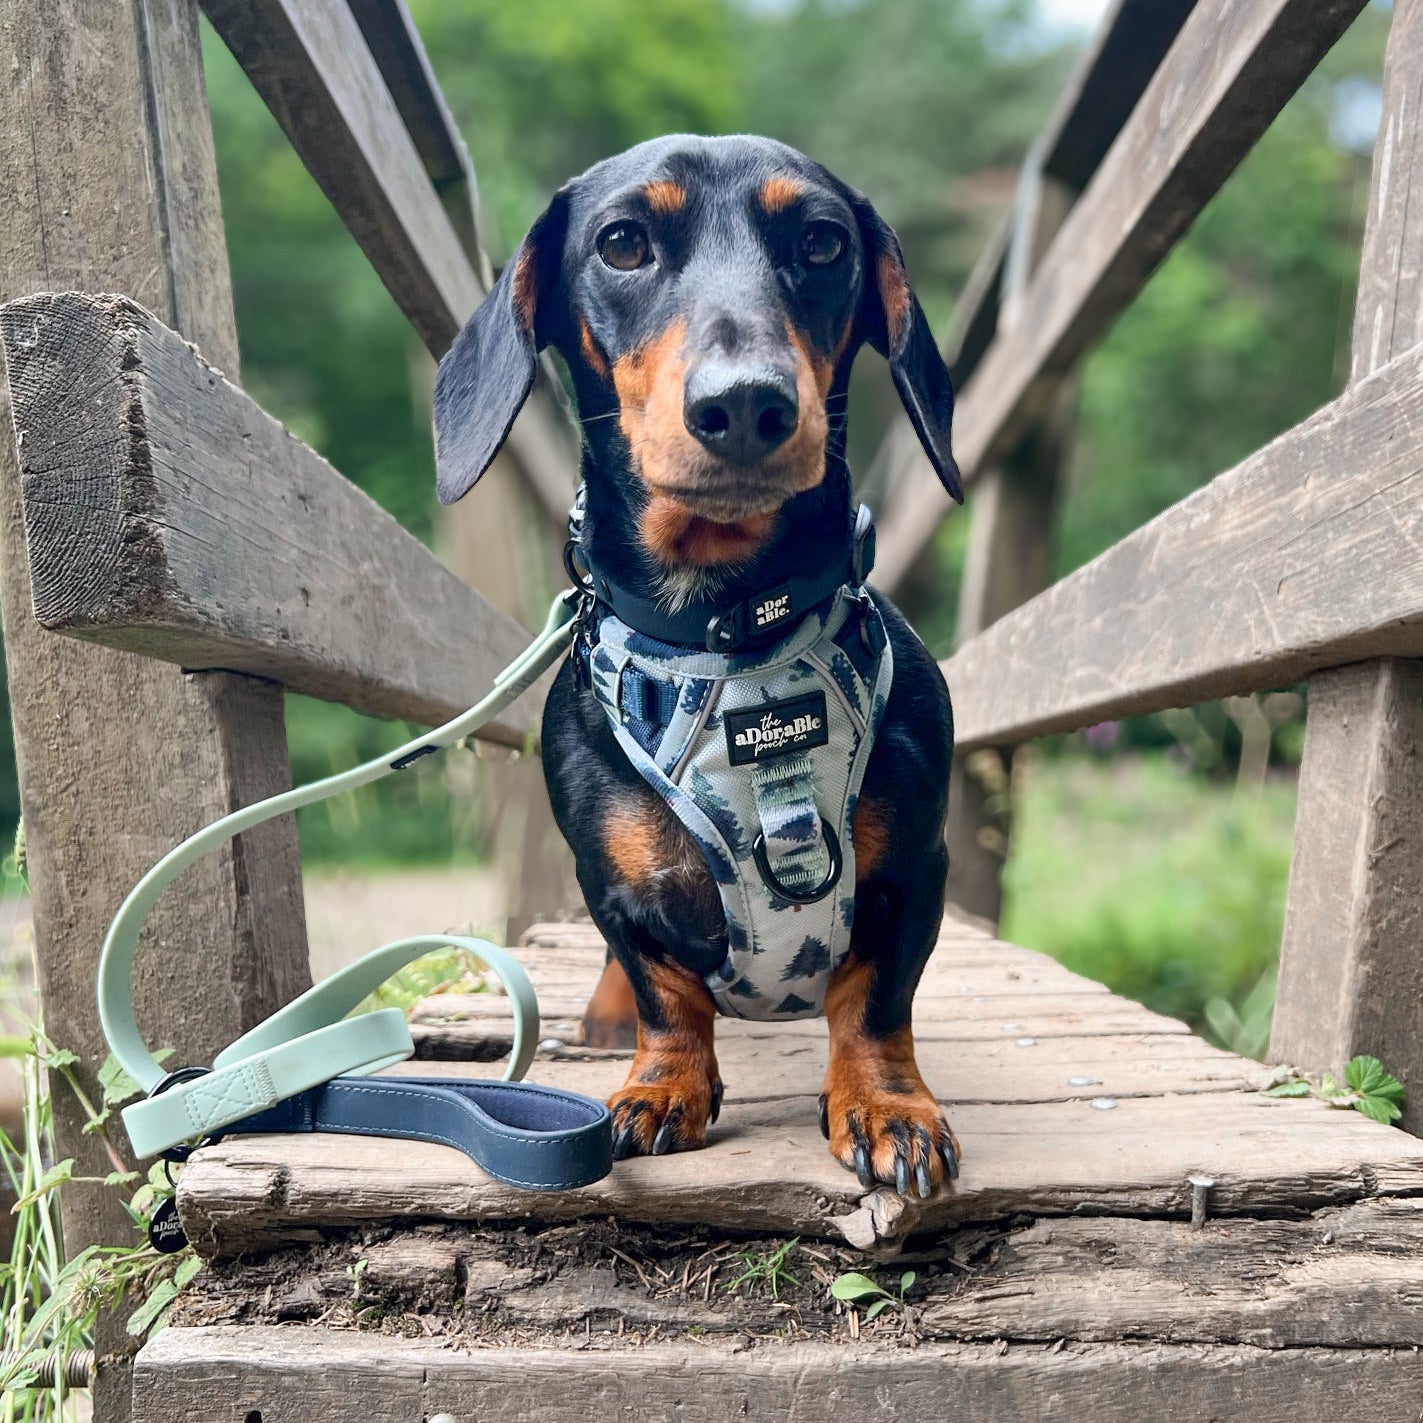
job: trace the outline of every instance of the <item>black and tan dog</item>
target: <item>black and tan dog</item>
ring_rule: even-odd
[[[442,363],[435,395],[440,498],[462,497],[489,465],[533,385],[538,350],[552,345],[569,364],[582,427],[586,558],[649,607],[713,610],[848,560],[853,518],[844,411],[851,364],[865,341],[886,357],[909,417],[945,487],[962,497],[950,449],[951,381],[908,280],[897,238],[864,197],[794,150],[766,139],[675,136],[644,144],[592,168],[560,189]],[[636,1052],[627,1083],[611,1100],[617,1156],[700,1147],[721,1103],[712,1000],[703,979],[726,958],[726,926],[717,889],[697,844],[616,745],[604,712],[566,664],[549,696],[542,729],[545,772],[556,817],[573,850],[587,906],[613,953],[585,1022],[589,1042],[611,1046],[636,1027]],[[855,908],[849,955],[825,992],[831,1050],[819,1116],[833,1153],[869,1187],[877,1180],[926,1196],[957,1169],[956,1142],[914,1059],[911,1003],[941,920],[947,862],[943,834],[952,743],[949,695],[935,663],[895,609],[876,594],[895,660],[892,690],[854,814]]]

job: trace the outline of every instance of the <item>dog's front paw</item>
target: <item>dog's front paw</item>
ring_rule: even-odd
[[[628,1083],[610,1098],[607,1104],[613,1123],[613,1156],[616,1161],[634,1155],[662,1155],[671,1151],[696,1149],[705,1145],[708,1125],[717,1121],[724,1087],[713,1069],[710,1073],[693,1068],[669,1071],[657,1066],[640,1068],[636,1059]]]
[[[959,1145],[938,1103],[921,1083],[908,1092],[890,1090],[880,1085],[841,1077],[820,1096],[820,1127],[829,1141],[832,1154],[856,1174],[863,1188],[871,1189],[878,1183],[892,1186],[902,1195],[931,1196],[944,1180],[958,1177]]]

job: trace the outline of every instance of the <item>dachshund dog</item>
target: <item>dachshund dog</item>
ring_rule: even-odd
[[[435,394],[439,498],[449,504],[473,486],[496,454],[534,383],[539,350],[551,345],[567,363],[583,434],[583,556],[640,606],[669,611],[737,606],[755,594],[849,564],[855,525],[845,447],[847,386],[856,352],[866,342],[886,358],[905,409],[942,484],[961,502],[960,478],[950,448],[952,385],[923,312],[909,285],[898,239],[866,199],[799,152],[766,138],[670,136],[598,163],[558,191],[441,363]],[[722,1089],[714,1046],[715,1003],[705,980],[727,956],[727,922],[703,849],[625,755],[572,658],[555,679],[542,721],[543,763],[555,816],[575,856],[580,886],[611,954],[584,1024],[589,1043],[612,1046],[637,1032],[629,1080],[610,1100],[616,1157],[699,1148],[719,1110]],[[893,655],[893,683],[853,811],[854,890],[848,952],[823,992],[830,1047],[819,1120],[832,1152],[868,1189],[878,1181],[926,1197],[957,1172],[957,1142],[915,1062],[911,1004],[941,921],[947,865],[944,830],[953,733],[949,693],[933,659],[891,603],[872,592]]]

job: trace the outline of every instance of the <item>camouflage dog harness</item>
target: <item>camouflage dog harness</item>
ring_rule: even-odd
[[[894,665],[881,616],[862,585],[868,560],[857,554],[853,576],[809,609],[796,606],[795,590],[778,590],[746,604],[737,613],[749,625],[787,628],[775,641],[728,653],[657,640],[603,607],[577,654],[623,752],[694,836],[716,881],[725,913],[728,949],[725,961],[706,981],[720,1012],[744,1018],[779,1020],[820,1015],[829,978],[848,952],[856,898],[852,814],[889,694]],[[867,513],[860,513],[857,550],[873,539]],[[706,642],[717,643],[715,618]]]

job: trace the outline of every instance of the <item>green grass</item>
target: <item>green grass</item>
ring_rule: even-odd
[[[1293,828],[1295,789],[1292,780],[1271,776],[1260,793],[1236,793],[1233,785],[1187,774],[1159,754],[1124,755],[1108,758],[1036,754],[1021,768],[1001,927],[1004,938],[1049,953],[1068,967],[1152,1008],[1206,1029],[1208,1004],[1215,1000],[1243,1009],[1257,988],[1250,1010],[1239,1014],[1253,1029],[1228,1045],[1247,1052],[1259,1042],[1260,1005],[1277,962]]]

